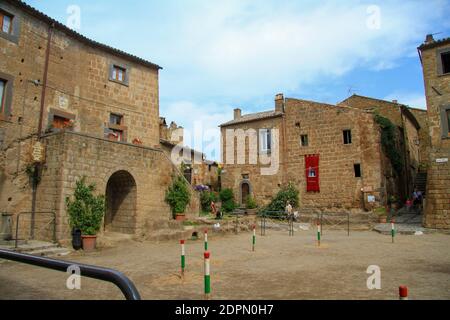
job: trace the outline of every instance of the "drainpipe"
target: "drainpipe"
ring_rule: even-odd
[[[49,26],[48,32],[46,53],[44,69],[42,90],[41,97],[41,101],[39,119],[37,136],[39,141],[42,137],[42,132],[45,103],[48,74],[51,45],[52,35],[53,35],[54,23]],[[36,198],[37,189],[39,172],[42,166],[38,163],[34,165],[34,171],[32,181],[32,202],[31,227],[30,236],[33,241],[35,234],[34,230],[35,228]]]

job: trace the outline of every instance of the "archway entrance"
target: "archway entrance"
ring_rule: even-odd
[[[106,205],[105,226],[105,230],[108,231],[118,232],[128,234],[134,234],[135,230],[136,214],[136,194],[137,190],[136,183],[132,175],[126,171],[118,171],[111,176],[107,184],[106,191]]]
[[[250,194],[250,186],[248,182],[242,182],[241,187],[241,205],[246,205],[248,198]]]

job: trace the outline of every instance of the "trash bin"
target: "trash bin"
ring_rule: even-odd
[[[8,213],[2,213],[1,217],[0,228],[0,240],[3,240],[8,241],[12,240],[12,214]]]
[[[80,250],[82,247],[82,236],[81,238],[82,233],[80,229],[73,229],[72,232],[72,245],[75,250]]]

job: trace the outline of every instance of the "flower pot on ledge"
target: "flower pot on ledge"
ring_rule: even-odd
[[[175,216],[175,220],[178,221],[182,221],[186,220],[186,215],[184,214],[176,214]]]

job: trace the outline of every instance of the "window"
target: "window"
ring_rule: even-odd
[[[359,164],[354,164],[354,170],[355,176],[356,178],[360,178],[361,176],[361,165]]]
[[[446,53],[441,53],[442,67],[442,73],[445,74],[450,73],[450,52],[444,52]]]
[[[260,152],[270,152],[271,150],[271,129],[260,129]]]
[[[109,129],[108,136],[109,139],[115,141],[124,141],[124,132],[121,130]]]
[[[351,144],[352,142],[352,137],[351,130],[344,130],[343,132],[344,144]]]
[[[108,127],[106,131],[106,136],[109,140],[116,141],[125,142],[126,140],[126,133],[127,127],[123,126],[124,120],[124,119],[123,115],[122,115],[111,113],[109,117],[109,123]]]
[[[117,125],[122,125],[123,117],[122,115],[114,114],[110,114],[110,124]]]
[[[6,93],[5,95],[6,87],[6,81],[0,79],[0,107],[1,107],[0,111],[1,111],[0,113],[3,114],[5,110],[5,99]]]
[[[52,126],[53,128],[58,129],[64,129],[70,127],[71,127],[72,122],[73,121],[69,119],[61,116],[55,115],[53,117]]]
[[[447,131],[448,136],[450,136],[450,109],[448,109],[447,111],[446,109],[447,123],[447,129],[448,133]]]
[[[6,33],[11,34],[12,28],[12,22],[13,18],[12,16],[7,14],[0,11],[0,27],[2,32]]]
[[[301,146],[303,147],[307,147],[309,145],[308,136],[309,135],[301,135]]]

